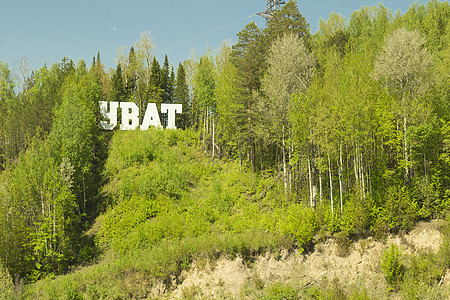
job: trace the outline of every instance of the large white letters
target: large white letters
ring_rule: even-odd
[[[122,110],[122,122],[120,128],[122,130],[135,130],[139,125],[139,109],[135,103],[133,102],[122,102],[120,103],[120,107]]]
[[[100,107],[100,111],[103,117],[110,120],[110,122],[109,123],[105,121],[100,121],[100,125],[105,129],[108,130],[112,130],[117,124],[117,111],[119,104],[119,102],[110,102],[110,110],[108,113],[108,102],[104,101],[99,101]]]
[[[158,128],[162,128],[159,116],[157,109],[156,103],[149,103],[146,110],[142,124],[140,127],[141,130],[147,130],[150,126],[154,126]]]
[[[161,104],[161,113],[167,113],[168,115],[168,121],[167,128],[170,129],[176,129],[175,122],[175,114],[178,113],[182,113],[182,105],[180,104],[163,104],[165,103]]]
[[[104,101],[100,101],[99,103],[101,115],[110,121],[100,121],[101,127],[106,130],[113,130],[117,124],[117,116],[119,106],[121,111],[121,119],[120,130],[134,130],[138,127],[142,130],[146,130],[151,126],[162,128],[160,119],[156,104],[157,103],[149,103],[145,112],[142,124],[139,126],[139,107],[133,102],[109,102],[109,112],[108,109],[108,102]],[[182,104],[161,104],[161,113],[167,114],[167,129],[176,129],[175,120],[176,114],[182,113]]]

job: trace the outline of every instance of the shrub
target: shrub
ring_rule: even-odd
[[[385,195],[385,202],[383,208],[378,216],[382,220],[377,220],[378,222],[386,224],[388,229],[393,232],[397,232],[402,229],[406,231],[412,228],[417,218],[418,212],[418,208],[415,199],[412,198],[407,190],[405,186],[390,186]]]
[[[409,269],[408,268],[408,273],[416,280],[431,286],[432,285],[438,283],[444,275],[445,269],[441,263],[439,263],[436,255],[432,253],[420,253],[420,254],[411,258],[411,265]]]
[[[292,204],[279,211],[279,220],[278,227],[281,233],[282,234],[293,239],[296,243],[299,248],[300,252],[311,243],[317,228],[314,210],[311,208],[305,207],[300,204]]]
[[[14,287],[12,279],[7,269],[0,263],[0,300],[3,300],[12,299],[14,294]]]
[[[349,237],[347,232],[341,231],[343,232],[336,233],[335,236],[337,255],[341,257],[347,257],[350,253],[350,249],[352,242],[352,241]]]
[[[446,268],[450,268],[450,210],[447,214],[445,223],[442,229],[442,242],[439,249],[438,256],[438,261]]]
[[[297,289],[289,285],[279,282],[270,286],[266,289],[262,298],[262,299],[267,300],[288,300],[301,299],[299,298]]]
[[[363,198],[357,193],[353,193],[350,198],[346,203],[344,207],[344,216],[342,224],[341,229],[347,232],[352,235],[356,235],[363,236],[369,233],[372,222],[372,210],[373,202],[371,197]]]
[[[399,248],[395,244],[391,244],[390,248],[384,254],[382,258],[381,264],[381,268],[384,274],[386,280],[390,288],[398,288],[399,284],[402,282],[405,271],[405,266],[403,265],[403,261],[402,254]]]

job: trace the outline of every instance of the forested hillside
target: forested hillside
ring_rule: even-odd
[[[262,29],[251,22],[239,32],[236,44],[224,43],[220,49],[207,51],[173,67],[167,56],[161,65],[153,54],[151,37],[144,33],[126,54],[119,54],[117,67],[107,71],[98,52],[90,64],[66,58],[50,66],[46,65],[15,81],[7,64],[0,62],[0,297],[59,298],[63,297],[110,298],[149,297],[153,279],[173,280],[196,259],[215,259],[222,255],[250,257],[264,252],[287,248],[305,252],[312,251],[315,242],[333,235],[346,242],[369,236],[383,240],[390,234],[406,232],[418,221],[444,218],[450,207],[450,6],[448,1],[432,0],[425,5],[413,4],[405,14],[394,13],[382,5],[359,8],[347,20],[334,13],[320,22],[319,31],[313,34],[294,0],[287,2]],[[135,102],[139,108],[141,122],[148,103],[183,104],[183,111],[176,119],[177,130],[151,128],[147,131],[102,130],[99,101]],[[450,265],[450,232],[446,232],[441,250],[415,265],[406,265],[402,271],[382,267],[391,289],[402,291],[402,279],[419,286],[418,295],[439,284]],[[121,286],[120,279],[134,272],[143,286],[139,291]],[[424,280],[419,271],[431,268],[436,271]],[[160,114],[161,123],[167,124],[167,114]],[[83,273],[73,272],[74,268],[84,266]]]

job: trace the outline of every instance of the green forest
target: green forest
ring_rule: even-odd
[[[152,279],[171,281],[198,259],[215,259],[222,256],[251,258],[266,251],[292,249],[301,253],[313,251],[315,243],[331,235],[348,242],[370,236],[382,240],[391,234],[407,232],[419,221],[446,219],[443,242],[438,253],[420,256],[415,263],[382,268],[392,293],[409,293],[407,299],[418,299],[439,285],[450,264],[450,76],[450,5],[448,1],[432,0],[425,5],[413,4],[405,14],[397,13],[382,5],[357,8],[348,19],[334,13],[320,21],[319,29],[314,35],[295,2],[291,0],[275,13],[264,29],[251,22],[238,33],[236,45],[226,42],[217,50],[208,50],[173,67],[167,56],[161,64],[154,55],[151,36],[145,33],[124,53],[118,55],[116,68],[107,70],[99,53],[94,53],[92,62],[67,58],[49,66],[45,65],[16,81],[8,65],[0,61],[0,299],[120,299],[149,297]],[[183,113],[176,116],[176,130],[151,128],[146,131],[105,131],[100,125],[99,101],[135,102],[142,113],[150,102],[183,104]],[[323,290],[286,288],[277,296],[266,294],[264,299],[373,299],[362,290],[332,298]],[[137,280],[133,285],[121,284],[132,272]],[[162,123],[167,122],[167,115],[161,114]]]

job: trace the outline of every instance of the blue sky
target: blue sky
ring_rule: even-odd
[[[141,32],[149,32],[153,38],[155,55],[160,62],[167,52],[170,63],[176,67],[178,63],[190,57],[193,47],[198,55],[210,48],[215,51],[225,39],[236,43],[236,35],[249,21],[254,21],[261,27],[265,25],[264,18],[253,15],[266,9],[264,0],[131,0],[74,0],[70,1],[56,0],[0,0],[0,60],[9,64],[14,72],[16,63],[22,57],[26,57],[31,63],[33,69],[59,61],[65,56],[75,60],[84,59],[89,65],[99,49],[104,64],[108,67],[115,67],[118,48],[124,47],[128,50],[140,37]],[[326,19],[333,10],[347,18],[351,13],[363,6],[377,5],[380,1],[326,0],[305,0],[298,2],[299,10],[310,24],[313,34],[317,30],[320,18]],[[403,14],[414,1],[411,0],[387,0],[382,3],[394,13],[399,9]]]

